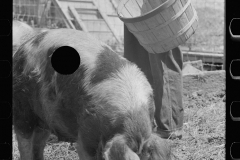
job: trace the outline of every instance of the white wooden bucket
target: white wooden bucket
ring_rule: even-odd
[[[191,35],[195,33],[198,25],[198,19],[197,14],[191,3],[191,0],[122,0],[118,7],[118,14],[119,18],[123,21],[131,33],[133,33],[138,40],[141,45],[150,53],[162,53],[170,50],[184,43],[189,39]]]

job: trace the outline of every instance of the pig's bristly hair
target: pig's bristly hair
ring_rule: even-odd
[[[72,47],[77,50],[80,55],[81,59],[81,62],[80,67],[83,66],[86,68],[86,73],[84,82],[85,82],[84,86],[86,90],[88,89],[90,78],[91,73],[94,69],[96,64],[97,55],[105,45],[94,38],[83,32],[67,29],[60,29],[58,30],[52,31],[45,35],[39,43],[39,45],[36,45],[32,44],[33,40],[29,42],[25,45],[25,48],[26,52],[25,52],[27,59],[27,63],[25,67],[24,73],[26,73],[30,70],[34,72],[36,75],[40,75],[40,80],[43,80],[45,75],[44,74],[47,58],[52,55],[47,55],[49,49],[52,48],[58,49],[56,48],[63,46],[68,46]]]
[[[74,30],[66,29],[60,29],[58,30],[53,30],[41,33],[24,44],[20,49],[17,54],[25,59],[23,67],[22,75],[30,78],[35,77],[37,82],[41,84],[41,100],[43,104],[43,109],[48,110],[51,108],[56,108],[62,97],[60,96],[63,94],[58,91],[58,86],[56,80],[57,74],[51,66],[50,58],[54,51],[58,48],[64,46],[69,46],[75,48],[80,55],[81,62],[79,67],[86,69],[83,77],[76,77],[83,79],[83,84],[77,84],[82,87],[87,91],[89,87],[89,83],[91,74],[94,70],[98,53],[101,53],[102,47],[106,45],[98,41],[94,38],[90,36],[86,33]],[[49,88],[51,87],[55,89],[55,99],[50,100],[48,96]],[[55,111],[49,111],[49,113],[53,113]]]
[[[41,33],[21,46],[14,58],[14,62],[18,63],[14,65],[15,71],[14,75],[16,83],[22,83],[17,80],[27,77],[28,80],[32,81],[33,85],[38,85],[40,92],[39,98],[41,102],[44,117],[49,126],[53,126],[61,129],[62,134],[68,134],[69,125],[64,124],[63,118],[60,118],[64,114],[57,113],[61,101],[68,92],[67,91],[81,88],[85,92],[81,92],[81,96],[89,96],[89,103],[96,104],[94,109],[97,108],[93,113],[101,112],[99,117],[103,116],[108,121],[117,127],[119,135],[115,134],[113,138],[106,137],[107,144],[105,148],[102,147],[106,157],[115,156],[114,159],[139,159],[137,154],[141,154],[145,143],[151,136],[152,131],[149,113],[153,108],[152,89],[145,76],[135,64],[128,63],[125,58],[114,56],[105,52],[105,56],[112,56],[108,59],[103,56],[105,60],[113,59],[113,63],[118,61],[118,65],[111,65],[112,67],[106,67],[108,63],[103,62],[102,69],[111,69],[110,73],[105,71],[99,72],[106,75],[103,76],[95,76],[97,80],[91,81],[94,76],[97,66],[96,61],[103,61],[99,57],[106,49],[106,45],[93,38],[86,33],[74,30],[63,29],[52,30],[45,33]],[[52,68],[50,58],[55,49],[62,46],[70,46],[77,50],[81,58],[81,63],[77,72],[70,77],[77,81],[73,85],[66,80],[62,82],[73,87],[65,90],[59,84],[60,75]],[[157,152],[163,148],[161,141],[157,143],[150,142],[154,150],[156,157],[164,157],[165,151]],[[97,124],[91,116],[89,120],[93,120],[93,124]],[[86,132],[85,134],[90,134],[89,139],[93,133]],[[71,103],[65,104],[72,108]],[[81,107],[76,101],[76,107]],[[77,97],[79,94],[72,93],[73,95]],[[91,128],[90,123],[85,125]],[[112,125],[105,126],[111,129]],[[120,148],[123,154],[119,155]],[[104,132],[101,127],[97,129]],[[50,97],[48,91],[52,92]],[[120,120],[121,125],[117,126]],[[153,138],[149,140],[156,141]],[[85,144],[89,142],[85,140]],[[63,112],[67,111],[64,108]],[[60,121],[53,121],[57,119]]]
[[[77,32],[74,30],[64,29],[52,31],[45,35],[42,39],[38,46],[35,46],[30,42],[26,44],[25,52],[27,59],[27,63],[24,68],[24,73],[26,73],[30,70],[36,74],[36,75],[40,75],[39,81],[43,80],[45,75],[45,70],[47,61],[46,59],[52,55],[47,55],[49,48],[60,46],[70,46],[76,49],[80,53],[81,61],[80,67],[83,66],[86,70],[84,78],[84,82],[83,86],[85,90],[96,98],[100,100],[106,100],[110,104],[118,107],[122,109],[122,112],[136,109],[137,107],[141,107],[141,104],[147,104],[149,96],[152,90],[147,80],[143,74],[137,66],[132,64],[127,64],[121,68],[118,72],[112,74],[109,78],[98,84],[94,86],[90,86],[90,81],[92,73],[96,67],[96,63],[98,55],[101,51],[106,45],[98,41],[87,34],[83,32]]]
[[[24,43],[24,42],[32,37],[33,37],[35,32],[33,28],[25,23],[17,21],[14,20],[13,23],[12,32],[13,30],[13,57],[15,53],[20,45]]]
[[[94,99],[101,101],[105,101],[109,104],[113,106],[116,106],[121,109],[121,112],[125,112],[126,113],[132,110],[136,110],[143,105],[148,103],[149,101],[149,97],[152,90],[146,79],[143,74],[136,65],[131,64],[127,64],[120,69],[120,70],[115,73],[112,74],[109,78],[98,84],[92,87],[89,91],[90,94],[93,95]]]
[[[98,59],[98,55],[102,53],[106,45],[93,38],[86,33],[67,29],[63,29],[50,31],[39,36],[39,40],[31,40],[25,44],[25,55],[27,60],[23,73],[26,74],[30,72],[39,77],[37,82],[42,82],[42,95],[46,95],[48,93],[48,89],[43,87],[51,85],[57,89],[57,85],[55,81],[50,80],[46,82],[46,72],[52,74],[50,77],[54,78],[55,71],[49,72],[49,68],[46,70],[47,65],[49,65],[49,58],[53,51],[49,52],[49,50],[63,46],[70,46],[77,50],[80,55],[81,59],[80,67],[85,68],[84,77],[78,77],[84,79],[82,86],[88,94],[92,96],[93,103],[97,104],[101,102],[105,102],[113,108],[110,108],[104,112],[108,115],[110,111],[113,122],[120,116],[130,113],[133,113],[143,107],[147,108],[152,91],[152,89],[145,76],[135,64],[129,63],[125,63],[120,69],[108,76],[108,78],[97,84],[92,85],[90,82],[92,74],[96,68],[96,62]],[[49,101],[48,104],[57,105],[57,101],[62,97],[58,97],[55,101]],[[123,58],[119,57],[123,61],[127,61]],[[57,95],[61,95],[61,93],[57,93]],[[37,44],[33,43],[37,42]]]

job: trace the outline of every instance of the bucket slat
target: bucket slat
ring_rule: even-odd
[[[163,43],[162,46],[164,49],[165,51],[166,49],[171,47],[171,44],[165,43]]]
[[[188,1],[189,0],[181,0],[182,6],[184,6]]]
[[[181,36],[180,36],[176,38],[178,42],[178,44],[184,44],[182,43],[186,42],[181,39]]]
[[[145,22],[150,29],[155,28],[159,25],[159,24],[155,16],[150,18],[146,20],[145,21]]]
[[[191,0],[122,0],[118,8],[118,14],[121,20],[125,22],[126,25],[130,32],[132,32],[142,46],[150,53],[162,53],[170,50],[186,42],[196,30],[198,25],[198,18],[196,12],[191,3]]]
[[[154,38],[155,37],[151,37],[151,33],[142,32],[142,35],[141,33],[142,38],[143,38],[145,39],[141,42],[144,44],[150,44],[156,42]]]
[[[164,24],[165,20],[163,18],[161,14],[158,14],[155,16],[159,24],[160,25]]]
[[[155,0],[149,0],[149,4],[151,5],[152,9],[154,9],[163,3],[161,2],[163,1],[159,0],[160,1]]]
[[[154,52],[152,48],[147,46],[143,47],[150,53],[153,53]]]
[[[145,22],[143,21],[141,22],[136,22],[135,25],[139,32],[140,31],[145,31],[149,29]]]
[[[194,31],[192,27],[190,27],[185,33],[181,35],[181,39],[184,41],[185,41],[190,38],[190,36]]]
[[[185,38],[186,40],[189,39],[194,30],[193,31],[192,27],[190,27],[185,34]]]
[[[148,43],[147,39],[143,36],[143,32],[142,34],[134,34],[135,36],[141,43],[146,44]]]
[[[198,25],[198,23],[196,19],[192,25],[193,29],[196,30]]]
[[[189,22],[192,18],[194,14],[193,11],[193,10],[191,5],[189,5],[185,12],[186,12]]]
[[[125,23],[126,26],[132,31],[138,31],[138,30],[135,26],[134,24],[130,23]]]
[[[164,47],[154,45],[153,47],[152,45],[152,47],[154,51],[154,52],[159,53],[161,53],[165,51],[163,48]]]
[[[189,22],[188,19],[186,15],[186,13],[184,13],[178,18],[179,20],[179,26],[180,24],[182,29],[186,24],[190,23]]]
[[[181,11],[182,7],[183,7],[182,4],[180,0],[175,0],[177,1],[173,4],[173,8],[176,14],[177,13],[180,11]]]
[[[161,14],[163,17],[165,21],[167,21],[171,19],[175,14],[175,13],[172,7],[169,7],[169,8],[161,12]]]
[[[144,2],[142,6],[143,12],[142,14],[148,13],[147,12],[152,10],[152,8],[150,4],[147,0],[144,0]]]
[[[154,43],[155,43],[159,41],[157,39],[152,32],[148,33],[150,34],[146,34],[146,36],[148,39],[148,43],[151,43],[149,44]]]
[[[171,29],[171,31],[174,33],[172,34],[177,34],[180,29],[181,31],[181,26],[180,26],[178,21],[176,20],[177,21],[172,21],[169,25]]]
[[[172,36],[173,36],[173,34],[171,30],[167,25],[166,27],[157,29],[154,33],[155,33],[155,35],[159,41],[163,41],[163,40],[168,38]]]

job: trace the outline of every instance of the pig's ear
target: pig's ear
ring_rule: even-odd
[[[127,146],[127,150],[125,152],[125,160],[140,160],[139,156],[128,147]]]
[[[122,135],[115,135],[111,140],[107,142],[104,148],[103,157],[106,160],[111,160],[115,159],[117,160],[121,157],[123,157],[122,153],[119,153],[123,150],[120,148],[124,146],[125,141]],[[116,149],[120,149],[118,153],[117,154]]]
[[[143,149],[143,157],[145,158],[140,158],[144,160],[146,159],[147,160],[151,159],[152,160],[171,160],[171,148],[167,141],[156,134],[154,132],[150,137],[147,143],[144,144]]]
[[[106,160],[140,160],[137,154],[135,153],[128,147],[124,138],[122,135],[117,135],[109,141],[106,145],[104,150],[103,157]]]
[[[106,160],[110,160],[111,159],[110,155],[110,151],[112,144],[113,143],[108,142],[105,147],[105,151],[103,153],[103,159]]]
[[[52,53],[51,60],[52,68],[53,66],[54,70],[60,74],[67,75],[73,74],[78,68],[80,64],[81,60],[79,53],[73,47],[67,46],[62,46],[58,48]]]

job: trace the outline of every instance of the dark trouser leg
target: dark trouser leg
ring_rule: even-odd
[[[171,51],[163,53],[157,54],[149,54],[150,61],[153,78],[154,84],[155,103],[156,107],[155,115],[155,119],[158,126],[158,132],[164,137],[168,137],[169,134],[174,131],[181,128],[183,124],[183,118],[184,114],[182,98],[182,55],[179,49],[180,48],[176,48]]]
[[[157,54],[149,54],[139,43],[133,34],[132,35],[124,25],[124,44],[125,42],[124,51],[124,57],[138,65],[147,77],[154,90],[155,97],[154,97],[156,109],[155,115],[155,119],[158,126],[158,130],[160,134],[164,136],[177,129],[182,127],[183,123],[183,115],[182,90],[182,68],[183,64],[182,57],[182,53],[178,47],[169,52]]]

